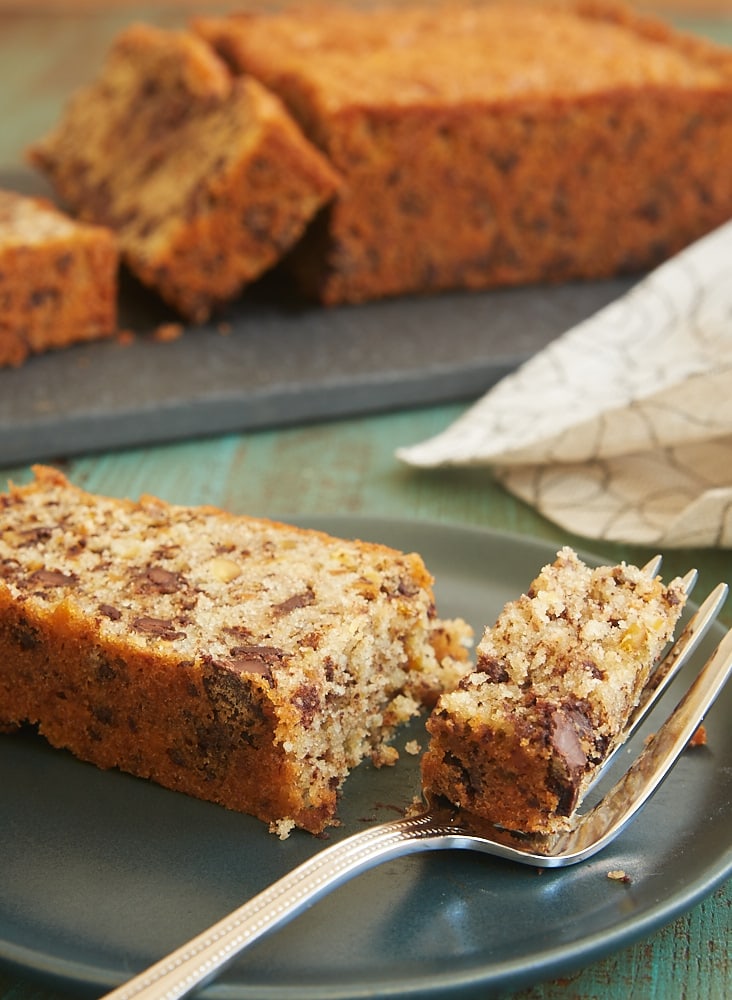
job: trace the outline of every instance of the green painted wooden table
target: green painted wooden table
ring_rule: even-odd
[[[373,515],[425,520],[442,524],[475,525],[545,540],[552,545],[571,543],[611,559],[644,560],[651,553],[633,547],[597,545],[566,535],[504,492],[485,470],[416,471],[399,464],[394,457],[395,446],[417,442],[445,427],[463,408],[462,402],[287,428],[280,428],[72,458],[59,457],[58,463],[72,480],[90,490],[117,496],[136,496],[145,491],[180,503],[212,503],[235,511],[284,517],[313,514]],[[730,944],[732,889],[728,883],[655,934],[560,980],[540,983],[513,996],[530,1000],[568,998],[602,1000],[721,1000],[732,995]],[[11,147],[1,150],[11,170],[19,162],[17,151],[47,127],[66,92],[82,80],[77,66],[48,64],[57,86],[42,97],[29,92],[25,112],[20,106],[18,90],[4,88],[0,100],[6,138],[12,133]],[[28,23],[17,17],[4,21],[0,47],[3,65],[25,84],[43,78],[41,53],[22,50],[29,37],[36,37],[40,22]],[[664,566],[668,573],[683,571],[692,563],[701,569],[701,594],[722,578],[732,582],[732,554],[720,551],[669,553]],[[59,1000],[63,995],[31,975],[0,965],[0,1000]],[[130,16],[123,12],[100,24],[74,22],[73,30],[83,43],[100,45],[99,32],[109,38]],[[685,23],[732,42],[731,22],[703,22],[698,19]],[[29,478],[29,467],[0,468],[0,485]],[[63,19],[43,23],[49,37],[71,29]],[[732,625],[732,609],[726,608],[725,620]],[[161,19],[169,23],[174,17],[168,12]],[[2,890],[2,862],[0,858],[0,894]]]

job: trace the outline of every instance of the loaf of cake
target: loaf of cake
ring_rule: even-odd
[[[570,548],[563,548],[554,563],[543,568],[526,594],[507,604],[493,627],[487,628],[477,648],[476,667],[455,690],[442,695],[427,724],[432,739],[422,761],[423,788],[428,799],[446,798],[450,803],[497,826],[522,833],[548,835],[565,828],[597,771],[618,741],[652,669],[673,632],[685,602],[685,590],[679,578],[666,585],[629,564],[589,569]]]
[[[118,254],[113,234],[105,228],[77,223],[61,212],[46,199],[26,197],[11,191],[0,190],[0,367],[21,365],[30,355],[80,342],[109,336],[116,331]]]
[[[116,768],[265,820],[283,837],[294,825],[316,833],[335,822],[339,790],[350,769],[368,756],[378,765],[392,763],[398,754],[388,743],[397,725],[434,703],[441,689],[454,686],[466,672],[470,629],[463,621],[437,619],[430,577],[420,556],[206,507],[186,508],[145,495],[137,502],[93,496],[70,484],[57,470],[39,467],[34,481],[0,496],[0,729],[31,723],[50,743],[102,768]]]
[[[340,5],[278,13],[197,18],[193,25],[237,71],[253,75],[278,94],[344,180],[343,187],[294,254],[293,265],[303,290],[325,303],[354,302],[390,295],[596,278],[646,270],[732,217],[732,51],[677,32],[615,4],[584,0],[566,3],[458,2],[443,6],[428,3],[359,10]]]
[[[327,161],[304,136],[279,100],[253,79],[234,77],[203,40],[183,31],[171,31],[135,24],[117,37],[97,78],[73,96],[56,128],[29,150],[29,159],[44,172],[63,201],[82,218],[114,229],[126,264],[142,282],[151,287],[186,318],[199,323],[277,261],[292,247],[321,205],[330,198],[339,181]]]

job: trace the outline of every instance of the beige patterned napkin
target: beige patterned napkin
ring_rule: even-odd
[[[666,547],[699,546],[732,547],[732,221],[662,265],[621,298],[563,335],[494,387],[439,436],[397,451],[403,461],[417,466],[490,465],[505,487],[565,529],[588,537]]]

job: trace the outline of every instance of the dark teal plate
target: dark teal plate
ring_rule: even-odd
[[[724,722],[732,713],[732,689],[728,688],[708,717],[708,746],[688,752],[638,820],[602,854],[574,868],[542,871],[467,852],[437,852],[389,862],[337,890],[286,927],[255,945],[206,991],[209,997],[292,1000],[379,997],[481,997],[559,975],[630,943],[692,906],[732,873],[732,729]],[[115,772],[101,772],[27,734],[0,740],[0,959],[53,980],[57,985],[99,994],[183,943],[323,846],[323,842],[299,831],[282,843],[255,820]],[[545,544],[469,528],[357,517],[322,517],[301,523],[421,552],[435,576],[438,605],[443,616],[463,614],[479,631],[507,600],[517,596],[555,552]],[[330,833],[331,841],[400,812],[419,790],[418,757],[403,752],[395,768],[358,767],[347,782],[341,808],[342,826]],[[397,742],[425,741],[421,723],[415,723]],[[610,869],[623,869],[632,881],[625,885],[606,878]]]

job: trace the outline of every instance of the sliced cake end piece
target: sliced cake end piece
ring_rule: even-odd
[[[112,336],[116,330],[118,253],[114,235],[107,228],[78,223],[60,211],[49,200],[24,196],[13,191],[0,190],[0,366],[19,366],[31,355],[85,341]]]
[[[0,728],[33,723],[49,742],[103,768],[118,768],[267,821],[282,835],[295,825],[317,833],[335,821],[339,789],[351,768],[369,755],[377,764],[392,762],[396,753],[387,744],[397,727],[466,673],[470,629],[460,620],[442,621],[436,617],[431,577],[418,555],[261,519],[231,515],[213,508],[175,506],[146,495],[137,502],[95,496],[74,487],[56,470],[38,468],[35,481],[0,495]]]

